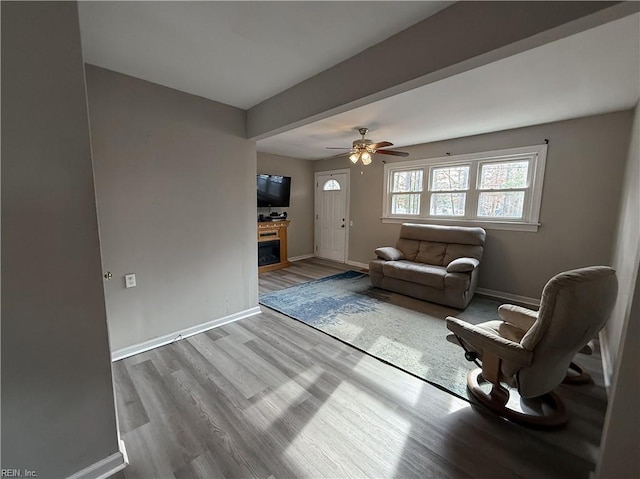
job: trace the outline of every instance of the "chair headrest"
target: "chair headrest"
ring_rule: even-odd
[[[595,334],[602,328],[608,319],[611,312],[617,296],[617,280],[614,269],[608,266],[593,266],[568,271],[558,274],[549,280],[543,290],[537,322],[529,331],[522,340],[522,344],[529,349],[533,349],[545,334],[568,336],[579,336],[588,330]]]

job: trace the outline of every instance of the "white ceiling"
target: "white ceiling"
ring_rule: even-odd
[[[502,130],[632,108],[640,97],[639,33],[640,15],[635,14],[452,77],[256,142],[259,151],[306,159],[320,159],[336,154],[336,150],[325,150],[326,146],[349,146],[359,135],[357,127],[370,127],[368,137],[374,141],[392,141],[393,148]]]
[[[344,60],[430,16],[454,2],[376,2],[273,2],[269,1],[247,2],[203,1],[199,2],[109,1],[80,1],[79,6],[80,27],[85,62],[237,107],[247,109],[304,80]]]
[[[246,109],[344,60],[435,13],[453,2],[78,2],[84,57],[86,62],[207,98]],[[325,146],[349,146],[358,135],[356,127],[370,127],[369,138],[375,141],[390,141],[399,147],[584,116],[633,107],[640,95],[639,35],[640,15],[635,14],[490,64],[257,142],[258,150],[297,158],[320,159],[335,153]]]

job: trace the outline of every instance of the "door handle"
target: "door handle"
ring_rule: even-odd
[[[342,224],[341,227],[344,228],[345,228],[345,224]]]
[[[107,281],[112,279],[113,276],[111,272],[109,271],[107,271],[104,275],[104,277]]]

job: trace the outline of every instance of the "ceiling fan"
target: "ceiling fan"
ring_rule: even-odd
[[[371,154],[383,154],[403,157],[407,157],[410,153],[399,151],[381,149],[394,145],[387,141],[373,143],[372,140],[365,138],[365,136],[369,130],[366,128],[359,128],[358,130],[362,137],[353,141],[351,148],[345,147],[327,147],[327,149],[347,149],[351,151],[342,154],[350,154],[349,158],[351,162],[355,164],[360,160],[364,166],[372,162]]]

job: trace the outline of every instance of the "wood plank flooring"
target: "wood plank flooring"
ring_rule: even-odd
[[[596,460],[606,404],[596,357],[582,362],[595,372],[596,385],[559,387],[558,393],[565,399],[572,417],[567,429],[552,432],[532,431],[500,420],[451,395],[294,320],[263,307],[263,313],[115,363],[114,372],[119,422],[131,465],[121,474],[126,478],[300,478],[400,477],[405,478],[587,478]],[[292,267],[259,275],[260,292],[272,291],[349,269],[346,265],[310,258],[294,263]]]

